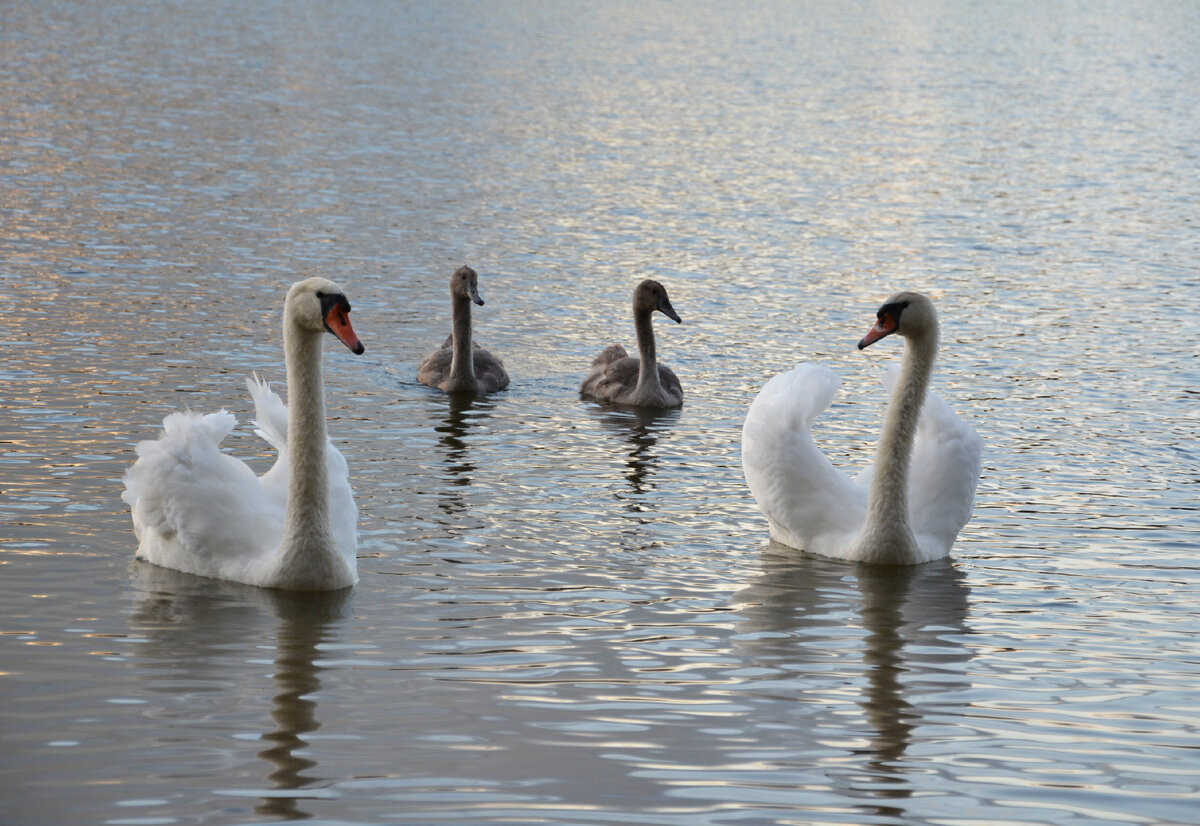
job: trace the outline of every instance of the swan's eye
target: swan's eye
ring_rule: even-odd
[[[897,328],[899,324],[899,320],[904,309],[908,307],[910,302],[906,300],[886,304],[879,309],[877,316],[881,324],[885,324],[893,329]]]

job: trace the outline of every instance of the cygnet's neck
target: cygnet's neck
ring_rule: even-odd
[[[875,467],[868,494],[867,513],[862,535],[862,543],[869,548],[872,558],[866,561],[890,563],[911,561],[919,552],[909,522],[908,499],[908,484],[914,440],[937,352],[938,338],[936,329],[917,335],[909,335],[906,339],[905,352],[900,373],[887,408],[887,413],[876,452]]]
[[[307,331],[294,324],[285,314],[284,342],[287,371],[289,421],[287,435],[288,473],[288,491],[280,570],[288,570],[306,579],[294,588],[310,586],[316,589],[327,587],[333,573],[330,567],[336,556],[329,521],[329,488],[326,459],[327,438],[322,368],[323,334]]]
[[[449,382],[454,385],[464,384],[473,387],[475,381],[472,334],[471,299],[457,293],[452,293],[452,359],[450,373],[448,377]]]
[[[656,346],[651,317],[653,309],[634,309],[636,335],[639,354],[639,371],[637,390],[639,397],[649,393],[657,393],[662,390],[656,357]]]

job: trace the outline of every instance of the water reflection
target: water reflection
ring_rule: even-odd
[[[633,512],[645,512],[653,509],[652,501],[642,496],[655,488],[653,477],[660,458],[654,449],[658,442],[660,434],[669,431],[679,420],[681,413],[679,409],[661,409],[589,405],[589,409],[605,429],[619,436],[627,444],[628,454],[623,473],[632,494],[626,501],[626,509]]]
[[[875,731],[868,766],[879,773],[879,777],[895,781],[896,787],[881,786],[876,792],[883,796],[908,797],[912,791],[896,768],[912,740],[912,732],[921,721],[920,707],[908,701],[907,695],[918,695],[932,687],[939,691],[967,687],[962,675],[971,654],[957,639],[966,632],[969,591],[962,574],[947,558],[922,566],[901,567],[858,565],[856,573],[862,600],[860,614],[863,628],[868,632],[864,654],[868,687],[861,705]]]
[[[331,593],[295,593],[266,590],[187,575],[135,561],[134,578],[139,594],[130,616],[130,626],[146,638],[149,657],[159,662],[154,674],[172,685],[217,685],[216,691],[232,691],[236,688],[222,680],[222,672],[240,670],[243,659],[230,644],[234,641],[270,638],[270,631],[258,628],[275,618],[274,692],[270,713],[274,728],[260,737],[268,746],[256,754],[268,764],[268,788],[253,792],[262,799],[255,812],[284,819],[305,819],[312,816],[299,807],[304,798],[321,797],[320,786],[324,779],[311,773],[318,761],[298,754],[309,745],[303,736],[320,728],[314,696],[320,689],[319,647],[331,637],[334,626],[349,615],[350,589]],[[228,707],[228,697],[220,703]]]
[[[447,483],[453,486],[470,485],[476,465],[468,459],[468,450],[465,438],[470,427],[469,414],[475,407],[475,398],[473,394],[461,393],[449,393],[445,395],[446,411],[442,424],[436,426],[435,431],[439,434],[438,443],[445,456],[443,461],[447,472]]]
[[[442,401],[446,403],[445,414],[441,423],[434,428],[438,435],[438,445],[442,454],[447,483],[438,499],[438,505],[449,517],[459,514],[466,510],[466,501],[459,488],[471,486],[477,466],[471,458],[467,438],[471,430],[485,426],[495,404],[482,399],[471,393],[447,393]]]
[[[257,754],[274,767],[267,777],[277,790],[299,790],[320,782],[320,778],[308,776],[302,773],[316,767],[316,761],[295,754],[308,745],[301,735],[317,730],[321,726],[316,717],[317,701],[309,698],[320,689],[321,682],[318,675],[323,669],[316,665],[320,645],[330,637],[332,625],[348,615],[348,605],[352,591],[346,590],[328,593],[292,593],[273,591],[269,593],[279,625],[276,634],[276,653],[273,680],[276,690],[272,703],[271,716],[277,727],[261,738],[272,745]],[[298,798],[291,796],[265,796],[256,813],[292,818],[308,817],[297,809]]]
[[[848,676],[860,671],[846,663],[847,656],[862,656],[862,690],[856,701],[869,727],[866,748],[849,748],[849,753],[868,758],[852,776],[840,780],[845,795],[905,799],[914,793],[902,763],[922,718],[920,698],[928,693],[956,690],[968,685],[962,675],[971,653],[956,639],[965,632],[970,592],[962,575],[949,559],[913,567],[850,565],[797,554],[773,543],[763,559],[763,573],[737,596],[743,623],[743,645],[759,664],[790,670],[804,662],[812,675],[829,674],[828,693],[842,696]],[[857,620],[864,634],[860,640],[847,640],[844,630]],[[902,812],[885,806],[878,813],[898,817]]]

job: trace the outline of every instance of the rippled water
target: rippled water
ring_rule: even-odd
[[[67,3],[6,4],[1,25],[0,266],[7,308],[0,376],[2,822],[194,825],[308,818],[325,823],[809,824],[1196,823],[1200,790],[1200,511],[1200,338],[1194,318],[1200,280],[1200,14],[1193,3],[1058,4]],[[326,354],[331,431],[348,458],[360,508],[360,586],[324,598],[263,592],[139,565],[119,477],[170,410],[230,408],[244,423],[226,444],[265,470],[271,459],[251,432],[242,376],[254,370],[282,382],[279,312],[283,290],[300,274],[326,274],[346,287],[367,355]],[[866,462],[879,422],[878,370],[899,357],[898,345],[854,351],[879,302],[900,287],[931,291],[946,326],[936,386],[988,445],[976,511],[948,561],[908,570],[862,568],[808,558],[771,543],[739,473],[740,420],[757,387],[797,361],[821,359],[846,378],[820,432],[840,465]],[[641,416],[580,401],[577,383],[603,344],[632,340],[629,293],[647,275],[665,282],[684,324],[659,326],[660,356],[682,377],[683,410]],[[477,338],[504,358],[514,381],[509,391],[464,405],[415,383],[415,365],[448,331],[447,278],[463,262],[482,273]]]

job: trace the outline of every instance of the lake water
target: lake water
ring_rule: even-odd
[[[41,1],[0,5],[0,275],[6,306],[0,373],[0,757],[4,824],[472,823],[635,824],[1200,824],[1200,9],[1193,3],[214,3]],[[264,471],[272,460],[252,431],[242,376],[257,370],[282,386],[280,306],[288,284],[317,273],[345,287],[367,352],[357,359],[331,340],[326,359],[331,433],[348,458],[360,512],[360,585],[323,598],[258,591],[139,565],[119,477],[170,410],[229,408],[242,423],[225,444]],[[903,287],[930,292],[944,321],[936,388],[987,443],[977,504],[948,561],[911,569],[873,569],[815,559],[772,544],[740,472],[740,422],[765,379],[806,359],[829,363],[846,379],[818,434],[840,466],[866,463],[880,422],[879,371],[900,359],[899,341],[855,351],[881,300]],[[580,401],[577,386],[601,346],[632,341],[629,293],[646,276],[665,283],[684,324],[657,323],[660,357],[680,375],[687,397],[680,411],[641,416]],[[416,363],[449,331],[448,275],[465,262],[482,274],[476,339],[505,359],[510,390],[463,405],[415,382]]]

